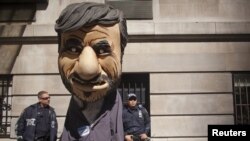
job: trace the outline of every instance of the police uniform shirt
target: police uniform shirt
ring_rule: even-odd
[[[127,106],[126,107],[123,112],[123,120],[124,130],[126,134],[141,135],[139,134],[145,133],[145,126],[144,119],[142,111],[138,106],[131,108]]]
[[[39,103],[39,105],[37,111],[36,125],[35,132],[35,136],[36,138],[48,136],[49,135],[50,125],[49,109],[49,107],[41,107]]]

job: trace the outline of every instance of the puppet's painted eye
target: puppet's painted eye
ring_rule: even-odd
[[[77,49],[74,47],[69,48],[71,49],[71,52],[75,52],[73,53],[77,52]]]
[[[102,56],[109,55],[111,52],[111,47],[108,42],[107,40],[103,40],[97,43],[92,46],[95,51],[97,55]]]
[[[105,51],[102,49],[100,49],[99,52],[101,54],[103,54]]]
[[[70,38],[72,39],[68,39],[65,44],[65,51],[66,51],[73,54],[80,54],[83,48],[81,42],[78,40],[74,38]]]

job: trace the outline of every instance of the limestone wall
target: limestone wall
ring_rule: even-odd
[[[151,133],[153,141],[207,141],[207,124],[234,124],[232,76],[232,72],[239,71],[250,71],[250,42],[233,42],[229,40],[229,42],[142,42],[128,43],[123,60],[123,72],[148,72],[150,75],[150,93]],[[175,34],[179,35],[194,34],[250,34],[250,0],[152,0],[153,12],[153,20],[128,20],[128,29],[129,35],[170,35]],[[51,95],[51,104],[57,112],[59,124],[59,135],[61,133],[70,95],[63,85],[59,76],[57,66],[57,44],[31,44],[22,46],[11,71],[13,75],[12,104],[11,138],[15,138],[14,129],[15,123],[23,108],[37,101],[36,93],[41,90],[47,90]],[[63,8],[70,3],[85,1],[89,0],[50,0],[47,9],[37,11],[35,21],[31,23],[5,24],[1,25],[5,34],[1,34],[1,37],[12,37],[16,34],[9,34],[8,31],[15,32],[13,27],[25,26],[22,36],[27,37],[41,37],[50,36],[55,37],[54,24],[56,19]],[[96,0],[94,1],[104,3],[104,0]]]

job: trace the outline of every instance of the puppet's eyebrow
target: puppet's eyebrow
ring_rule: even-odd
[[[82,39],[78,36],[74,35],[70,35],[71,39],[72,37],[77,39],[80,40]]]
[[[67,41],[73,38],[74,39],[81,41],[81,38],[80,37],[73,34],[71,36],[70,34],[68,38],[64,40],[64,43],[65,45]]]
[[[110,45],[108,41],[104,39],[105,40],[102,40],[94,44],[93,47],[94,48],[98,47],[102,45]]]

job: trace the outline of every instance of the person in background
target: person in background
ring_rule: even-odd
[[[127,103],[124,107],[123,112],[123,122],[125,138],[125,141],[148,141],[149,139],[150,123],[150,119],[149,115],[147,111],[142,105],[138,105],[137,102],[137,98],[136,94],[132,93],[131,93],[129,94],[128,95],[128,99]]]
[[[49,105],[50,103],[50,97],[48,92],[46,91],[41,91],[39,92],[38,93],[38,102],[25,108],[19,118],[16,124],[16,128],[17,140],[20,141],[56,141],[57,137],[57,130],[58,126],[57,123],[56,114],[53,108]]]

